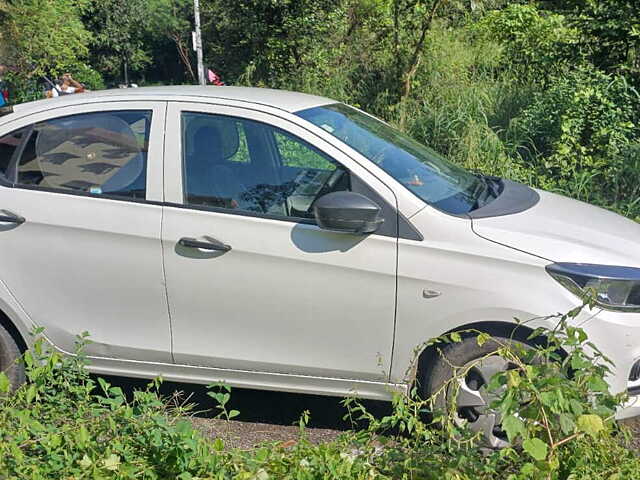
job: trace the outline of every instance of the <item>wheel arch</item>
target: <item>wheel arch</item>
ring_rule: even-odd
[[[478,321],[457,326],[441,334],[446,335],[455,332],[462,332],[466,330],[473,330],[495,336],[502,336],[506,338],[511,338],[536,345],[542,345],[544,341],[544,337],[528,338],[534,333],[535,329],[521,323],[502,321]],[[420,378],[427,376],[434,365],[438,355],[437,345],[427,345],[418,355],[410,380],[411,385],[416,385]],[[471,332],[465,335],[472,336]]]
[[[19,347],[21,353],[23,353],[27,350],[29,346],[27,342],[27,334],[19,329],[16,322],[11,319],[9,315],[5,311],[5,307],[0,304],[0,324],[11,336]]]
[[[6,284],[0,278],[0,325],[7,330],[17,343],[20,350],[23,354],[31,346],[33,339],[32,332],[37,326],[30,318],[17,300],[9,290]]]

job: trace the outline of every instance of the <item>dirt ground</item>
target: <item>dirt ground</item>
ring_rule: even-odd
[[[228,421],[204,418],[193,418],[194,426],[211,438],[221,438],[227,448],[249,449],[264,442],[283,444],[285,446],[294,444],[298,434],[298,428],[294,426],[236,421]],[[308,438],[315,443],[329,442],[337,437],[342,432],[339,430],[320,428],[308,428],[307,432]],[[622,422],[632,430],[632,446],[640,453],[640,419],[634,419]]]
[[[224,420],[203,418],[193,418],[192,421],[197,428],[210,438],[221,438],[224,442],[226,448],[250,449],[257,445],[265,442],[282,444],[286,446],[295,444],[299,432],[296,426],[236,421],[232,420],[228,422]],[[310,441],[317,444],[330,441],[336,438],[341,432],[337,430],[317,428],[308,428],[306,432]]]

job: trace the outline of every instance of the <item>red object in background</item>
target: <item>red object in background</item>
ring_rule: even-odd
[[[209,82],[217,86],[224,86],[224,84],[216,73],[210,69],[208,69],[207,72],[207,77]]]
[[[7,102],[9,101],[9,91],[5,89],[6,90],[2,90],[1,92],[6,103]]]

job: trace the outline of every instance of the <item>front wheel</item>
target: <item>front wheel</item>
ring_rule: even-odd
[[[449,344],[441,348],[441,353],[436,356],[434,362],[424,370],[420,385],[423,398],[430,398],[437,394],[433,406],[438,410],[450,413],[457,424],[461,425],[465,423],[471,431],[481,434],[483,442],[486,446],[497,449],[509,446],[505,432],[501,429],[501,418],[499,412],[490,408],[490,404],[499,397],[501,392],[488,390],[488,384],[494,375],[515,368],[513,363],[499,355],[499,350],[505,346],[509,346],[515,350],[530,349],[532,345],[513,339],[495,335],[480,346],[476,336],[468,336],[460,342]],[[457,375],[456,379],[451,381]]]

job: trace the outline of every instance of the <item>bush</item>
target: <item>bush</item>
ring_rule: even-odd
[[[474,29],[477,33],[500,43],[503,50],[503,56],[502,63],[518,70],[522,73],[531,75],[533,81],[543,85],[550,74],[557,73],[565,68],[578,43],[579,31],[569,25],[564,16],[545,11],[531,4],[512,4],[501,10],[495,10],[489,13],[474,25]]]
[[[501,412],[511,447],[498,451],[486,451],[477,435],[470,432],[454,412],[435,410],[437,396],[422,400],[413,395],[394,395],[392,414],[381,418],[374,417],[355,399],[345,400],[350,418],[367,422],[365,430],[347,432],[333,442],[313,446],[305,436],[308,413],[300,419],[300,440],[290,448],[275,444],[264,444],[250,451],[227,450],[222,441],[204,438],[187,419],[188,409],[174,398],[161,398],[157,392],[160,380],[153,381],[146,390],[133,392],[132,399],[102,379],[94,383],[84,368],[86,361],[81,351],[87,337],[81,335],[77,357],[63,357],[47,350],[41,338],[24,357],[29,383],[8,396],[8,380],[0,372],[0,451],[0,477],[8,479],[136,479],[230,479],[261,480],[287,478],[304,479],[326,478],[367,480],[391,478],[480,480],[636,478],[640,475],[640,459],[625,446],[625,434],[612,419],[615,409],[624,399],[622,395],[611,395],[604,380],[611,364],[587,339],[583,331],[570,325],[579,309],[559,318],[555,330],[535,330],[534,336],[548,339],[535,350],[519,350],[508,343],[500,345],[500,353],[512,362],[516,367],[493,377],[489,387],[497,393],[493,407]],[[427,343],[443,353],[447,345],[471,334],[480,343],[496,340],[481,332],[471,331],[453,333]],[[219,388],[210,395],[217,401],[221,417],[229,419],[238,413],[226,410],[230,389]],[[453,379],[443,388],[453,402],[458,383]],[[465,375],[469,366],[457,369],[457,376]]]
[[[590,68],[583,68],[554,79],[546,90],[536,93],[533,101],[514,121],[509,133],[511,142],[515,147],[514,156],[524,168],[529,169],[535,174],[534,181],[537,186],[552,190],[556,190],[581,199],[624,210],[624,206],[636,201],[640,193],[640,173],[638,155],[640,144],[640,94],[620,76],[612,76]],[[637,216],[640,211],[634,207],[634,212]]]

